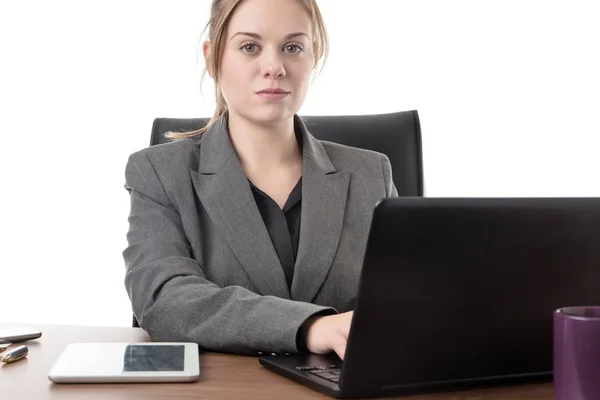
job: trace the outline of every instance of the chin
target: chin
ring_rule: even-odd
[[[268,110],[267,107],[260,107],[263,109],[257,109],[246,114],[248,119],[255,121],[257,123],[266,125],[275,124],[285,121],[294,117],[295,111],[283,108],[275,107],[271,107]]]

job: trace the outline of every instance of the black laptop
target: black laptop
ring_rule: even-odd
[[[600,198],[393,198],[383,200],[375,206],[344,362],[333,354],[324,356],[301,354],[261,357],[260,362],[266,368],[326,394],[336,397],[367,397],[462,389],[474,386],[551,380],[553,363],[553,310],[565,306],[600,305]]]

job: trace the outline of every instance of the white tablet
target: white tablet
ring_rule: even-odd
[[[41,337],[42,333],[41,331],[33,329],[26,327],[8,327],[0,329],[0,343],[13,342],[20,342],[28,340],[32,340]]]
[[[117,382],[187,382],[199,380],[199,349],[197,343],[177,342],[143,343],[75,343],[67,345],[48,374],[48,378],[55,383],[86,383]]]

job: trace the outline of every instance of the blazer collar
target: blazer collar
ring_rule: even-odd
[[[201,137],[200,161],[198,171],[190,170],[192,181],[202,205],[215,224],[222,230],[225,239],[258,290],[259,294],[310,302],[314,299],[327,276],[335,255],[341,234],[349,183],[349,173],[336,170],[322,144],[310,134],[300,117],[294,115],[294,128],[302,135],[303,151],[303,177],[300,240],[291,291],[287,285],[283,269],[254,199],[249,184],[230,140],[226,120],[222,115]]]

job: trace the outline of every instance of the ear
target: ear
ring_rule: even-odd
[[[205,63],[209,76],[214,79],[214,73],[212,65],[212,53],[211,44],[208,40],[203,43],[203,54],[205,61]]]

